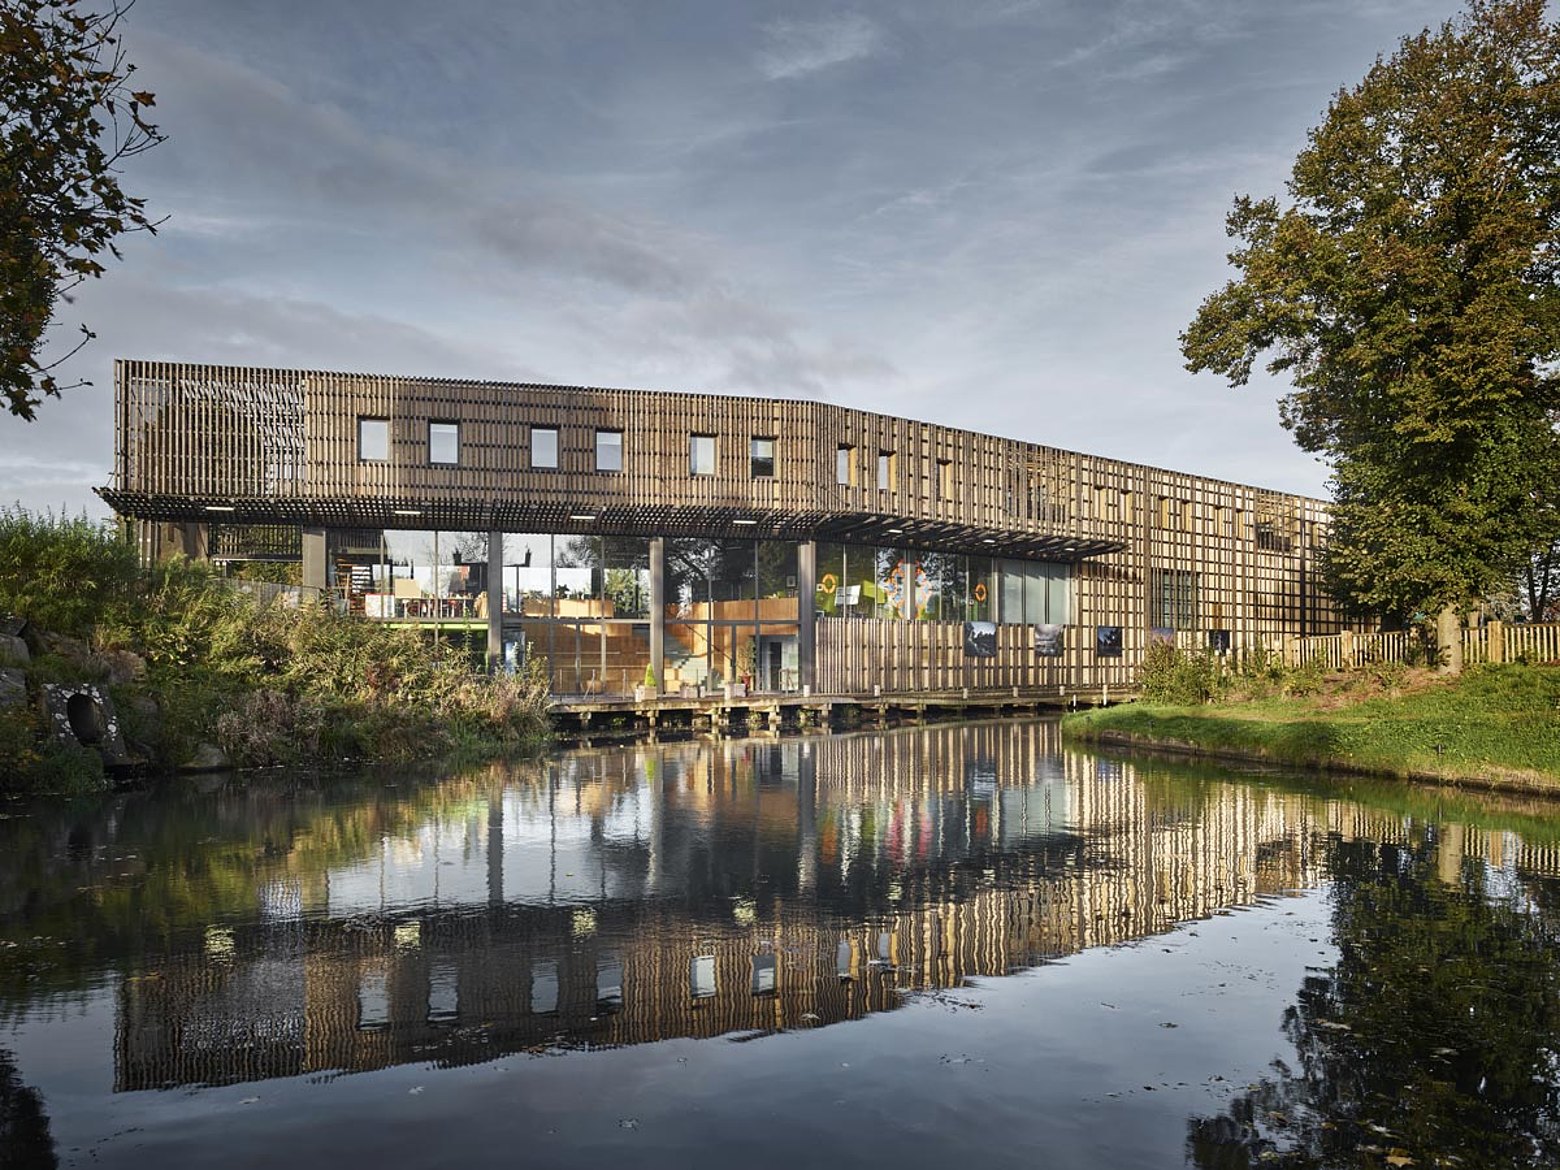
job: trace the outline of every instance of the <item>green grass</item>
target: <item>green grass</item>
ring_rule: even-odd
[[[1263,759],[1305,768],[1346,769],[1392,775],[1533,787],[1560,786],[1560,668],[1510,665],[1477,667],[1455,680],[1434,684],[1402,694],[1341,703],[1338,697],[1278,698],[1193,707],[1138,704],[1078,713],[1063,720],[1063,734],[1074,740],[1117,743],[1132,742],[1212,754]]]

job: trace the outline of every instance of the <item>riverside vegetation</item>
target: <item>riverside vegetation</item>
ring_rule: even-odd
[[[0,512],[0,612],[26,623],[25,639],[5,638],[1,665],[11,684],[0,693],[0,792],[84,792],[107,786],[99,754],[50,734],[38,699],[47,683],[96,684],[111,696],[127,746],[146,771],[170,771],[196,763],[249,767],[316,762],[489,754],[539,743],[548,734],[544,672],[489,676],[476,672],[462,653],[430,644],[414,630],[391,628],[317,604],[263,603],[243,593],[208,565],[179,559],[146,568],[110,525],[10,510]]]
[[[1497,786],[1560,791],[1560,667],[1524,663],[1476,666],[1451,679],[1426,668],[1381,661],[1330,676],[1315,658],[1298,667],[1285,667],[1276,655],[1257,652],[1229,668],[1214,655],[1157,645],[1144,658],[1141,703],[1074,714],[1063,720],[1064,735],[1097,743],[1153,746],[1204,755],[1252,758],[1304,768],[1347,771]]]

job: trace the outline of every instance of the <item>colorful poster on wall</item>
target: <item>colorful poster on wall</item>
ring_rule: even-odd
[[[1208,630],[1208,650],[1221,655],[1229,653],[1231,646],[1231,635],[1229,630],[1225,629]]]
[[[1151,627],[1149,631],[1149,645],[1162,644],[1174,648],[1176,641],[1176,633],[1174,627]]]
[[[924,568],[917,562],[900,560],[892,569],[881,585],[891,607],[897,615],[906,618],[923,619],[932,591],[931,582]]]
[[[1064,652],[1065,636],[1063,625],[1055,624],[1044,624],[1034,626],[1034,647],[1036,655],[1040,657],[1062,657]]]
[[[1122,628],[1118,626],[1102,626],[1096,626],[1096,655],[1100,658],[1118,658],[1123,656]]]
[[[990,659],[997,656],[997,636],[995,623],[979,621],[964,622],[964,652],[966,657]]]

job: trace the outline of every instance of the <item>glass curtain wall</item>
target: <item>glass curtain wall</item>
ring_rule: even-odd
[[[508,534],[505,539],[505,610],[519,618],[520,642],[513,657],[520,662],[540,655],[548,664],[551,688],[558,694],[626,694],[645,682],[649,658],[649,576],[648,539],[640,537],[585,535]]]
[[[798,634],[797,551],[793,541],[687,538],[668,538],[666,545],[666,691],[708,692],[729,685],[739,685],[755,691],[787,691],[799,688]]]
[[[1014,624],[1069,624],[1071,567],[1063,563],[1033,562],[899,548],[819,542],[817,611],[824,617],[946,621],[990,621]]]

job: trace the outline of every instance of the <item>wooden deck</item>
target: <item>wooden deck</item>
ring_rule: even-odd
[[[723,693],[693,697],[667,696],[638,700],[628,695],[565,695],[555,697],[547,710],[560,727],[583,731],[620,727],[649,730],[672,726],[706,727],[715,731],[758,726],[776,729],[792,723],[826,728],[842,722],[916,722],[951,718],[1054,714],[1073,707],[1105,705],[1135,697],[1107,686],[1087,694],[1058,687],[996,691],[955,690],[906,694],[812,694],[765,692],[728,697]]]

